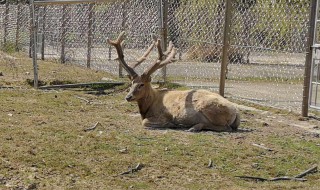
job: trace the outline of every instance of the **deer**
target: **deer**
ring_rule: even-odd
[[[143,55],[133,63],[127,64],[125,60],[122,46],[125,36],[125,32],[121,32],[115,40],[107,39],[107,42],[116,49],[119,63],[127,72],[131,81],[131,85],[127,94],[125,100],[129,102],[137,102],[142,121],[142,126],[146,128],[157,129],[171,128],[180,129],[186,129],[191,132],[198,132],[202,130],[207,130],[220,132],[224,131],[229,132],[237,130],[240,124],[240,115],[236,105],[225,98],[218,94],[204,89],[190,90],[173,90],[163,89],[161,90],[153,88],[151,84],[151,75],[157,70],[175,61],[175,57],[177,50],[171,41],[164,53],[161,46],[161,41],[155,37],[152,43]],[[150,66],[145,69],[140,76],[134,69],[147,59],[147,57],[155,46],[157,47],[158,57]]]

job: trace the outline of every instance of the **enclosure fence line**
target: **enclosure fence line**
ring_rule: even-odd
[[[94,69],[99,69],[123,76],[122,67],[117,63],[115,51],[106,43],[106,39],[115,37],[120,31],[127,31],[127,40],[124,46],[125,56],[131,62],[141,55],[152,40],[152,35],[157,35],[161,40],[163,49],[171,40],[178,49],[177,62],[154,74],[155,81],[166,81],[166,79],[193,87],[202,87],[217,91],[222,95],[232,98],[278,108],[301,112],[304,117],[308,114],[311,94],[310,86],[313,55],[310,48],[313,41],[315,15],[311,14],[317,8],[318,0],[286,1],[260,0],[216,0],[212,1],[204,0],[197,1],[175,0],[123,0],[119,1],[95,0],[31,0],[29,5],[23,1],[7,1],[4,5],[0,5],[0,25],[4,27],[0,31],[0,45],[5,51],[15,50],[29,51],[29,56],[33,58],[34,64],[34,86],[38,87],[38,77],[41,81],[41,72],[37,73],[37,57],[65,64],[75,64]],[[156,57],[155,50],[146,62],[141,65],[140,71]]]

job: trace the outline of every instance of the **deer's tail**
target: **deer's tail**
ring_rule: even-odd
[[[240,118],[240,114],[238,111],[236,114],[236,117],[234,121],[230,126],[234,132],[235,131],[236,131],[240,125],[240,120],[241,122]]]

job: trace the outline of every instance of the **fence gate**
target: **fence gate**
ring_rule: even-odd
[[[320,34],[320,27],[320,15],[318,11],[319,11],[320,5],[319,0],[317,0],[314,12],[315,13],[314,18],[315,19],[311,20],[314,24],[315,25],[311,27],[313,31],[313,35],[312,40],[313,42],[311,50],[312,50],[311,55],[312,55],[311,74],[311,82],[309,100],[309,104],[311,108],[314,108],[320,110]]]

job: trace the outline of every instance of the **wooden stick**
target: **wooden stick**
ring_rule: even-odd
[[[259,177],[249,176],[234,176],[242,179],[249,179],[259,181],[268,181],[268,179]]]
[[[286,176],[274,178],[268,179],[259,177],[249,176],[234,176],[242,179],[247,179],[259,181],[277,181],[286,180],[301,181],[307,181],[307,180],[303,178],[289,177]]]
[[[262,145],[253,143],[252,145],[258,147],[269,151],[273,151],[273,149],[266,147]]]
[[[136,165],[136,167],[129,169],[129,170],[122,173],[120,175],[130,174],[136,172],[137,172],[143,168],[143,165],[139,163]]]
[[[211,159],[209,159],[209,161],[208,168],[212,168],[213,167],[213,163]]]
[[[317,166],[313,166],[313,167],[307,170],[296,176],[294,177],[297,178],[301,178],[307,175],[308,174],[317,172],[317,168],[318,170]]]
[[[99,123],[100,122],[96,122],[94,126],[90,127],[91,128],[84,129],[84,132],[90,131],[96,129],[96,128]]]
[[[279,177],[270,179],[267,181],[275,181],[286,180],[301,181],[307,181],[307,180],[303,178],[289,177],[285,176],[283,177]]]
[[[279,177],[268,179],[259,177],[249,176],[234,176],[242,179],[249,179],[259,181],[276,181],[285,180],[302,181],[307,181],[307,179],[301,178],[307,175],[308,174],[317,172],[317,166],[313,166],[313,167],[307,170],[296,176],[292,177],[282,176],[284,177]]]

